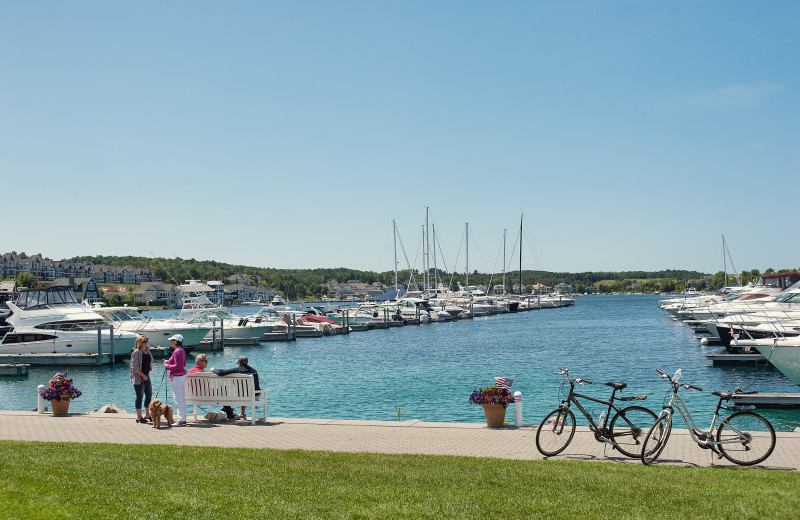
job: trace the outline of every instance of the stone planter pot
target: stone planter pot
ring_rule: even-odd
[[[506,408],[499,404],[483,404],[483,406],[488,427],[500,427],[504,425],[505,416],[506,412]]]
[[[71,398],[69,397],[63,397],[59,399],[54,399],[50,401],[53,415],[67,415]]]

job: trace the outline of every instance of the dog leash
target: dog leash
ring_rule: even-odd
[[[159,394],[164,382],[164,377],[167,372],[165,368],[162,373],[162,378],[156,393],[155,398],[156,399],[158,398]],[[169,398],[166,394],[166,390],[165,392],[165,399]]]

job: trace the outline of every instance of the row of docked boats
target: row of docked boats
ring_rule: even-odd
[[[212,335],[215,328],[224,328],[226,338],[260,337],[274,328],[264,319],[235,316],[224,308],[186,296],[181,312],[174,317],[162,319],[144,317],[135,307],[116,307],[92,306],[79,303],[70,287],[52,286],[44,288],[22,289],[14,302],[7,302],[9,312],[0,320],[0,354],[91,354],[101,352],[127,353],[132,349],[137,335],[147,335],[154,346],[168,345],[167,338],[180,333],[184,338],[184,346],[193,348]]]
[[[223,329],[226,340],[250,338],[260,339],[270,334],[281,335],[291,330],[293,334],[324,335],[341,332],[344,327],[375,325],[379,323],[394,324],[435,322],[535,309],[574,306],[574,298],[568,295],[531,295],[515,298],[489,296],[478,286],[455,292],[439,287],[436,291],[408,292],[398,299],[382,302],[365,302],[357,306],[329,311],[314,307],[296,311],[274,303],[249,316],[239,316],[212,302],[202,293],[184,292],[181,312],[172,317],[160,319],[145,317],[136,307],[109,307],[79,303],[69,287],[53,286],[44,288],[22,289],[14,302],[7,302],[9,313],[0,317],[0,354],[93,354],[112,351],[121,355],[132,350],[137,335],[147,335],[152,345],[168,344],[167,338],[175,334],[184,336],[184,347],[194,347],[213,337],[217,329]]]
[[[800,385],[800,272],[790,272],[764,274],[757,284],[744,287],[728,287],[714,294],[701,296],[676,298],[659,301],[659,308],[667,312],[676,320],[688,325],[704,344],[724,346],[728,352],[734,354],[756,350],[795,383]]]

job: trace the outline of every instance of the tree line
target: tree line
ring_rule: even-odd
[[[343,283],[353,280],[369,284],[378,282],[390,288],[394,285],[395,271],[376,272],[344,268],[286,269],[256,267],[205,260],[174,258],[155,258],[124,256],[80,256],[72,258],[73,262],[89,261],[95,264],[152,268],[156,277],[166,282],[179,284],[188,279],[227,281],[236,274],[250,275],[249,284],[269,287],[289,299],[315,299],[328,294],[326,283],[333,280]],[[712,275],[696,271],[669,269],[657,271],[586,272],[576,273],[523,270],[521,276],[524,293],[529,293],[534,284],[541,284],[551,288],[562,282],[572,286],[575,293],[584,293],[590,286],[602,293],[621,292],[679,292],[689,285],[698,290],[717,290],[725,285],[725,273],[720,271]],[[469,285],[483,285],[490,291],[497,285],[502,285],[502,274],[480,273],[474,270],[469,276]],[[466,272],[439,272],[435,277],[432,271],[430,279],[456,290],[459,284],[466,285]],[[417,271],[401,270],[397,274],[398,286],[405,287],[411,283],[420,288],[425,275]],[[762,273],[757,268],[737,275],[727,274],[728,283],[745,284],[758,281]],[[505,288],[507,293],[513,294],[520,280],[520,271],[506,273]],[[37,281],[33,275],[22,273],[16,278],[20,287],[36,287]],[[793,270],[767,268],[763,274]]]

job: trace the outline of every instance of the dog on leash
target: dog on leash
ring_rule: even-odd
[[[162,417],[163,417],[169,427],[173,422],[173,410],[172,406],[163,404],[162,402],[156,399],[152,401],[149,406],[149,410],[153,425],[153,428],[160,429]]]

